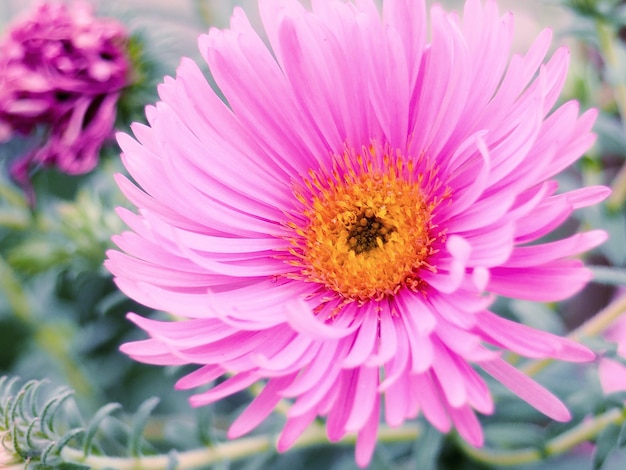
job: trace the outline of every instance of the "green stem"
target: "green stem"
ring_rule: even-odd
[[[621,61],[617,51],[616,37],[614,28],[610,25],[603,21],[598,21],[596,28],[599,41],[600,51],[604,59],[608,72],[614,83],[610,83],[618,110],[621,118],[624,131],[626,131],[626,84],[623,76],[615,77],[616,72],[622,68]],[[614,179],[611,185],[612,193],[607,202],[607,207],[611,210],[618,210],[623,204],[626,199],[626,163]]]
[[[184,470],[205,467],[211,464],[222,461],[232,461],[252,456],[262,452],[268,452],[275,448],[276,437],[272,435],[262,435],[218,444],[208,448],[196,449],[184,452],[176,453],[177,465],[177,470]],[[161,455],[123,458],[92,455],[85,457],[82,451],[69,447],[65,447],[60,454],[64,462],[86,465],[95,470],[110,468],[114,468],[118,470],[164,470],[170,467],[170,455]],[[396,428],[381,426],[378,436],[378,442],[402,442],[416,440],[422,432],[421,427],[415,423]],[[294,444],[291,448],[302,448],[329,443],[324,427],[317,425],[309,428]],[[356,436],[350,435],[339,442],[346,444],[353,444],[356,440]]]
[[[613,409],[591,420],[587,420],[549,441],[543,450],[531,448],[505,452],[488,449],[476,449],[460,440],[460,444],[467,454],[479,461],[497,465],[515,465],[539,461],[546,457],[563,453],[596,436],[609,424],[620,424],[626,420],[626,414],[621,410]],[[197,449],[175,454],[178,461],[177,469],[182,470],[199,468],[220,461],[241,459],[263,452],[271,451],[275,446],[275,436],[264,435],[222,443],[209,448]],[[81,451],[67,446],[62,452],[62,459],[67,462],[87,465],[96,470],[110,468],[122,470],[166,470],[170,463],[170,455],[147,456],[138,458],[131,457],[125,458],[89,455],[85,457]],[[626,295],[616,300],[569,335],[573,340],[598,335],[610,326],[622,314],[626,311]],[[421,433],[421,429],[415,424],[393,429],[382,425],[378,437],[378,442],[397,442],[415,440]],[[328,443],[324,428],[318,425],[307,430],[293,446],[294,449]],[[532,363],[522,369],[529,375],[535,374],[552,362],[551,359]],[[349,435],[341,443],[350,444],[355,442],[355,435]]]
[[[626,419],[626,412],[621,409],[612,409],[589,420],[585,421],[548,441],[543,449],[527,448],[510,451],[498,451],[486,448],[477,449],[460,440],[460,444],[466,453],[477,461],[494,465],[510,466],[535,462],[546,459],[548,457],[562,454],[578,445],[594,438],[604,429],[611,424],[621,425]]]
[[[21,320],[27,323],[30,323],[30,307],[27,296],[22,288],[19,280],[12,269],[2,256],[0,256],[0,291],[4,293],[6,299],[14,314]]]
[[[587,266],[593,272],[593,282],[607,285],[626,286],[626,269],[614,267],[600,266]]]
[[[626,410],[612,409],[591,419],[585,420],[578,425],[549,440],[543,449],[527,448],[509,451],[502,451],[486,448],[477,449],[459,439],[459,443],[467,455],[478,461],[493,465],[510,466],[541,461],[549,457],[565,453],[580,444],[593,439],[604,429],[611,424],[619,425],[626,421]],[[272,435],[263,435],[223,443],[207,448],[197,449],[176,453],[177,470],[190,470],[204,467],[222,461],[232,461],[271,451],[275,448],[276,437]],[[160,455],[136,457],[112,457],[92,455],[85,457],[82,451],[68,446],[62,450],[61,457],[64,462],[89,466],[92,470],[103,470],[111,467],[120,470],[166,470],[172,461],[169,455]],[[412,424],[396,428],[382,426],[378,435],[378,442],[401,442],[412,441],[420,437],[422,430],[418,425]],[[324,427],[317,425],[309,428],[294,444],[292,448],[305,448],[329,443]],[[354,444],[356,436],[352,434],[343,439],[339,444]]]
[[[596,336],[602,333],[616,321],[622,314],[626,312],[626,295],[623,295],[614,301],[598,313],[584,323],[570,334],[570,338],[577,340],[584,339],[582,338]]]
[[[615,322],[620,316],[626,312],[626,295],[618,298],[575,330],[568,335],[569,338],[578,341],[585,338],[597,336],[603,332]],[[544,359],[546,360],[534,361],[529,363],[520,369],[528,375],[533,375],[539,372],[554,361],[551,359]]]

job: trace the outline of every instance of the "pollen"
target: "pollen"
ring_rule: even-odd
[[[312,172],[296,195],[302,204],[301,223],[292,223],[291,227],[297,234],[291,238],[295,259],[292,264],[301,268],[294,277],[322,285],[342,298],[343,303],[355,301],[362,303],[395,295],[404,287],[417,291],[424,285],[419,276],[424,269],[435,270],[427,261],[435,251],[434,242],[438,236],[433,219],[433,211],[439,202],[429,200],[424,193],[424,176],[416,173],[411,165],[398,155],[394,160],[387,152],[378,164],[373,164],[360,155],[354,158],[347,154],[335,164],[333,171],[320,175]],[[364,149],[363,155],[370,158],[375,149]]]

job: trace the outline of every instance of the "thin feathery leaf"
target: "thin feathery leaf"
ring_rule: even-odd
[[[158,404],[160,400],[158,397],[151,397],[142,403],[135,414],[133,421],[131,434],[129,440],[129,447],[128,447],[130,455],[138,458],[141,454],[141,448],[143,432],[149,417]]]
[[[56,396],[50,399],[44,406],[40,415],[41,423],[41,432],[46,435],[49,433],[54,433],[54,426],[53,422],[56,411],[67,399],[73,396],[74,390],[66,389],[65,391],[61,392]]]
[[[110,403],[105,405],[99,409],[91,420],[86,430],[83,445],[83,453],[86,458],[91,452],[92,444],[100,425],[105,418],[123,407],[118,403]]]

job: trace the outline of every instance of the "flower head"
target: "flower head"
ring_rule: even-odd
[[[494,405],[487,386],[473,366],[483,369],[535,407],[556,420],[568,420],[568,409],[553,395],[502,359],[501,350],[529,357],[588,362],[594,353],[574,342],[509,321],[488,310],[496,295],[540,301],[557,301],[576,293],[591,277],[580,261],[571,257],[604,241],[605,234],[596,230],[549,243],[534,243],[564,221],[574,209],[601,201],[608,190],[596,186],[558,195],[553,177],[592,145],[595,110],[580,115],[576,101],[552,111],[566,76],[568,53],[564,48],[545,59],[552,35],[545,30],[524,56],[509,56],[513,25],[511,14],[500,16],[494,1],[467,0],[463,21],[435,5],[430,11],[430,40],[424,0],[386,1],[380,14],[373,2],[314,1],[310,12],[294,0],[260,0],[260,12],[271,50],[253,29],[242,10],[235,10],[229,30],[212,29],[198,44],[225,99],[224,103],[192,61],[184,58],[175,78],[167,78],[159,90],[161,101],[146,111],[150,126],[134,124],[135,138],[119,134],[124,163],[137,185],[120,176],[118,184],[140,213],[119,210],[131,230],[114,238],[123,252],[111,251],[107,263],[121,289],[140,303],[175,314],[183,321],[161,322],[130,314],[129,318],[151,335],[149,339],[124,345],[122,350],[139,361],[155,364],[197,364],[201,367],[178,382],[177,389],[195,388],[230,373],[222,383],[190,398],[194,407],[210,403],[266,380],[264,389],[229,429],[230,437],[242,435],[259,424],[282,398],[294,399],[277,447],[286,450],[317,415],[326,417],[328,436],[334,442],[349,432],[357,432],[356,462],[366,465],[374,448],[381,407],[386,422],[392,427],[421,414],[444,433],[454,426],[469,443],[481,445],[484,437],[475,412],[493,413]]]
[[[91,6],[84,1],[77,1],[70,6],[63,3],[43,2],[25,16],[12,24],[0,42],[0,141],[9,139],[14,133],[28,135],[42,127],[47,141],[17,162],[12,173],[18,181],[27,184],[29,168],[34,165],[56,166],[63,172],[74,174],[89,171],[97,164],[100,147],[112,132],[115,118],[115,106],[121,90],[129,83],[129,63],[126,54],[128,35],[124,27],[114,19],[94,18]]]

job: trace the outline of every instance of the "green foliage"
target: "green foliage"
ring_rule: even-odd
[[[51,468],[84,468],[80,462],[92,455],[105,455],[113,447],[111,443],[117,443],[118,448],[126,448],[120,455],[136,458],[141,456],[146,445],[143,434],[146,423],[158,402],[155,398],[146,400],[132,417],[116,418],[112,415],[122,409],[119,403],[110,403],[103,406],[85,424],[74,403],[74,391],[63,388],[43,393],[42,389],[47,388],[44,381],[31,380],[25,383],[18,389],[19,378],[3,376],[0,380],[0,435],[4,451],[11,454],[14,462],[25,462],[29,468],[36,470]],[[64,454],[66,447],[72,449]],[[49,396],[45,401],[41,395]]]
[[[424,428],[424,432],[421,438],[415,442],[413,457],[415,464],[415,468],[422,470],[438,470],[438,462],[444,441],[444,436],[430,425],[426,425]]]
[[[161,66],[156,58],[151,57],[146,47],[147,40],[139,31],[130,37],[127,50],[131,66],[130,86],[124,89],[118,105],[117,128],[126,128],[130,122],[145,122],[144,107],[147,103],[155,101],[156,95],[155,90],[163,75],[168,72]]]
[[[621,0],[562,0],[563,5],[567,6],[577,13],[582,19],[599,19],[605,21],[609,21],[617,25],[621,25],[626,24],[626,18]]]
[[[69,268],[73,270],[94,271],[101,269],[105,250],[112,246],[110,239],[112,234],[119,232],[123,227],[120,220],[111,209],[116,202],[118,195],[115,188],[110,187],[105,190],[96,191],[93,187],[79,189],[71,201],[48,199],[31,215],[23,211],[22,223],[17,231],[14,227],[0,227],[0,233],[5,230],[4,249],[7,262],[18,272],[26,276],[32,276],[49,271]],[[98,175],[99,178],[112,177],[110,171]],[[97,186],[99,180],[95,177],[91,183]],[[17,208],[13,206],[13,212],[17,212]]]
[[[12,455],[14,460],[28,463],[30,469],[44,468],[54,466],[62,462],[60,455],[63,448],[77,439],[84,430],[80,427],[69,427],[67,420],[56,420],[57,412],[72,395],[71,391],[58,390],[52,397],[42,404],[38,398],[43,382],[34,380],[26,382],[22,387],[16,390],[17,379],[8,379],[5,375],[0,381],[0,433],[4,450]]]
[[[616,448],[621,429],[621,426],[611,425],[605,428],[600,434],[596,440],[595,445],[595,450],[593,456],[593,470],[599,470],[602,468],[610,453]]]

